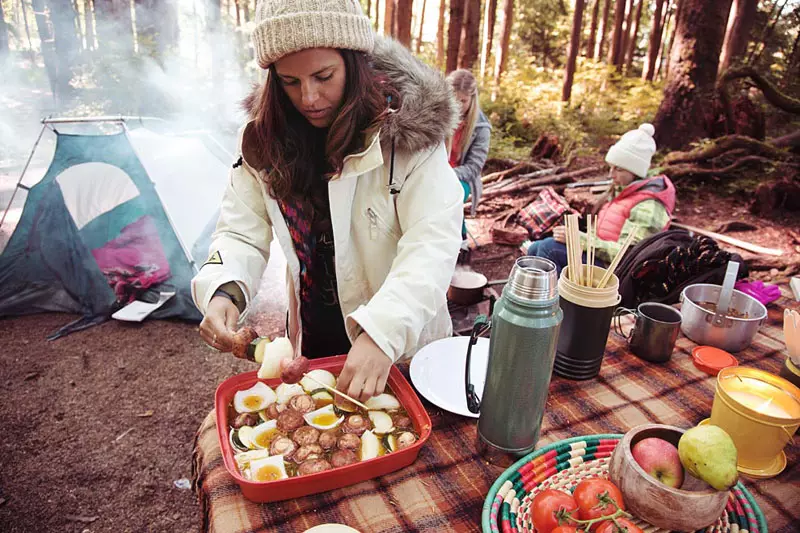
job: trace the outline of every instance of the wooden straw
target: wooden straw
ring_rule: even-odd
[[[303,376],[318,385],[330,391],[335,394],[339,395],[340,397],[344,398],[365,410],[370,410],[367,406],[335,388],[331,387],[326,384],[319,381],[310,376],[307,373]]]
[[[587,216],[587,253],[586,251],[587,258],[588,280],[588,286],[591,287],[593,286],[593,248],[592,227],[592,215]]]
[[[608,281],[621,260],[627,249],[633,241],[634,235],[632,231],[627,237],[623,244],[621,248],[612,261],[612,262],[606,271],[597,288],[603,288]]]

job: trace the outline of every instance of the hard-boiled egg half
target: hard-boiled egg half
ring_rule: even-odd
[[[277,420],[270,420],[270,421],[260,424],[254,427],[253,430],[249,436],[249,438],[255,448],[268,449],[272,441],[279,433],[277,426]]]
[[[335,412],[332,404],[303,415],[305,420],[310,426],[322,431],[335,428],[343,422],[345,416],[337,416]]]
[[[250,477],[253,481],[262,482],[272,481],[288,477],[285,467],[284,460],[282,455],[277,455],[262,459],[258,459],[250,461],[249,468]]]
[[[277,394],[268,386],[262,382],[258,382],[248,389],[236,392],[234,396],[234,407],[237,413],[250,413],[259,411],[266,408],[269,405],[277,400]]]

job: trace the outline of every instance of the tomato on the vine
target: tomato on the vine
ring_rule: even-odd
[[[531,505],[533,523],[538,533],[552,533],[554,529],[560,526],[558,514],[561,510],[574,513],[578,510],[578,505],[572,496],[567,493],[553,489],[546,489],[535,496]],[[569,525],[569,520],[565,524]]]
[[[626,518],[621,517],[616,519],[618,526],[612,521],[602,522],[596,533],[643,533],[643,530],[636,526],[633,522]]]
[[[602,503],[600,498],[605,492],[623,511],[625,508],[621,492],[617,486],[613,484],[610,480],[602,478],[591,478],[580,481],[574,491],[573,496],[579,508],[578,515],[581,520],[590,520],[614,514],[618,508],[612,503]],[[590,529],[595,532],[599,526],[598,524],[593,524]]]

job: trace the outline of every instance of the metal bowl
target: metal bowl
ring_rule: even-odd
[[[767,317],[767,311],[764,305],[754,298],[734,289],[729,308],[741,314],[746,314],[748,318],[737,318],[726,316],[719,325],[713,323],[715,313],[699,306],[697,302],[718,302],[722,286],[710,284],[694,284],[685,288],[681,294],[681,330],[687,337],[698,344],[713,346],[729,352],[738,352],[748,347]]]

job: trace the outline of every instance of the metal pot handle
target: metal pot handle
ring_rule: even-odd
[[[477,344],[478,338],[492,327],[486,315],[479,315],[475,320],[471,332],[466,356],[465,373],[465,391],[468,410],[473,413],[478,414],[480,410],[481,399],[476,395],[474,386],[471,382],[471,355],[473,346]]]
[[[614,320],[614,328],[615,332],[626,340],[630,340],[631,337],[635,328],[635,324],[631,329],[627,336],[622,329],[621,318],[630,314],[638,317],[638,311],[631,309],[622,307],[618,307],[614,312],[613,318]]]

